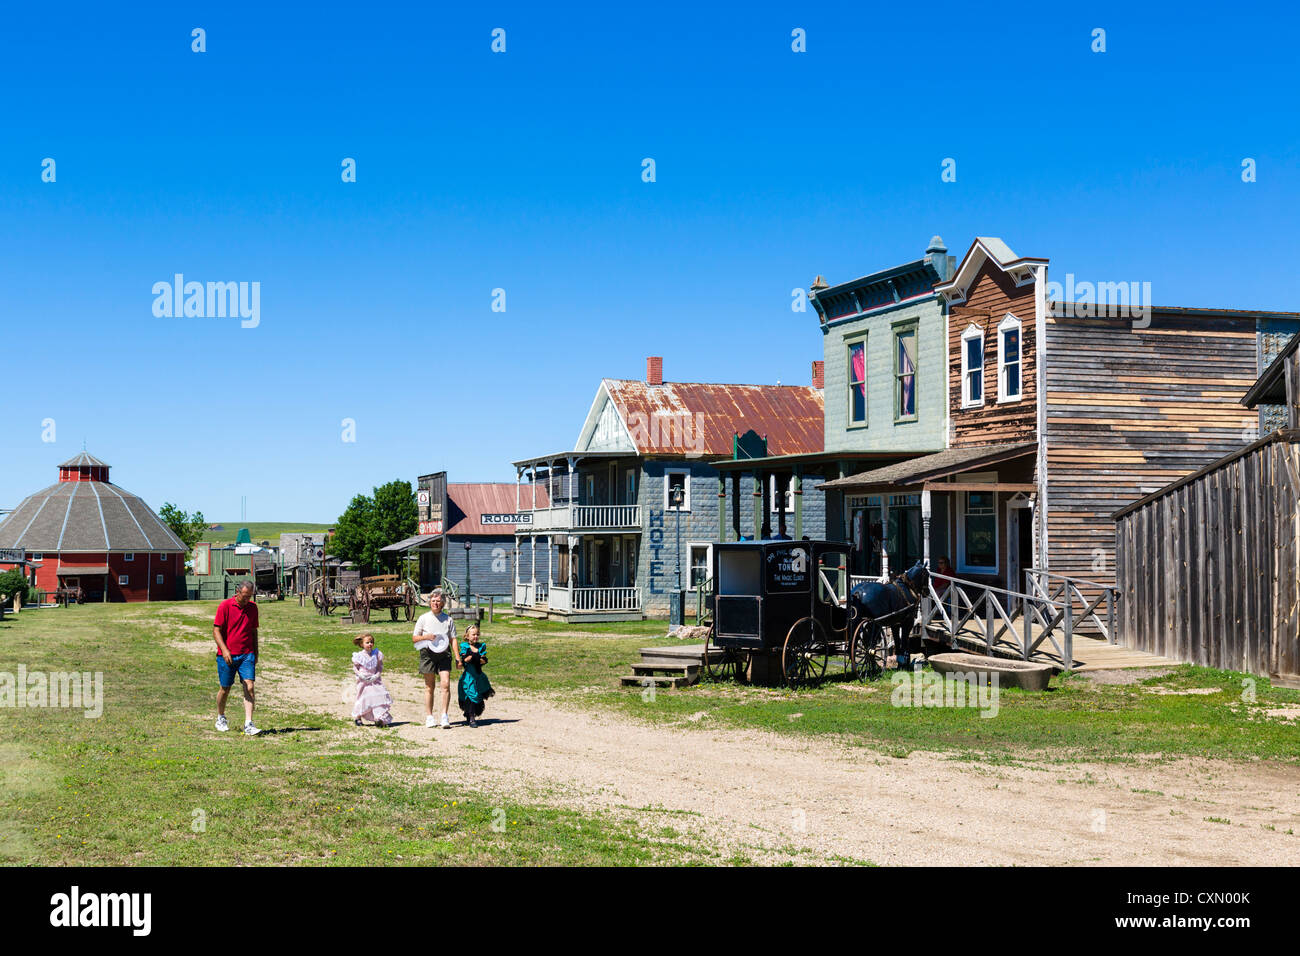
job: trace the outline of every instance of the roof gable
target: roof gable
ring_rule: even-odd
[[[950,304],[961,304],[966,301],[969,290],[987,262],[1008,275],[1016,287],[1029,285],[1034,281],[1037,266],[1045,265],[1049,262],[1046,258],[1019,257],[998,237],[977,237],[949,282],[937,284],[935,288]]]

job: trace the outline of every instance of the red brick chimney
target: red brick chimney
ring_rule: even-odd
[[[817,360],[812,362],[812,387],[819,389],[824,389],[824,360]]]
[[[648,385],[663,385],[663,358],[658,356],[652,356],[647,358],[647,364],[646,381]]]

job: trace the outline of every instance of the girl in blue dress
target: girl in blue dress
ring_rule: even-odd
[[[469,727],[477,727],[477,718],[483,714],[486,699],[494,695],[494,691],[482,669],[487,662],[486,643],[481,640],[479,624],[471,623],[466,630],[465,639],[459,645],[459,659],[462,671],[458,686],[458,700]]]

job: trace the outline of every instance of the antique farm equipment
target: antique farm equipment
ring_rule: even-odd
[[[865,680],[880,676],[894,651],[891,637],[910,630],[916,614],[915,600],[877,615],[860,599],[861,586],[851,595],[849,576],[849,544],[820,541],[773,540],[714,544],[713,561],[713,623],[702,660],[707,675],[713,679],[775,673],[786,686],[801,686],[825,677],[833,657],[838,671]],[[922,585],[891,583],[883,587],[894,587],[911,597]]]
[[[389,609],[390,620],[397,621],[400,610],[408,621],[413,620],[418,599],[418,587],[412,579],[393,574],[367,577],[360,580],[351,590],[348,603],[353,620],[369,623],[371,609]]]
[[[309,589],[313,603],[319,614],[327,616],[332,614],[335,607],[350,606],[353,593],[360,582],[360,571],[349,570],[326,566],[323,573],[319,574],[310,582]]]

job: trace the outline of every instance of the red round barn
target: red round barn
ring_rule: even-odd
[[[172,600],[178,597],[178,579],[183,580],[186,547],[142,499],[109,482],[109,465],[84,452],[59,465],[59,482],[25,498],[0,524],[0,549],[24,550],[29,574],[34,567],[36,586],[52,594],[57,587],[81,586],[88,600],[127,601]]]

